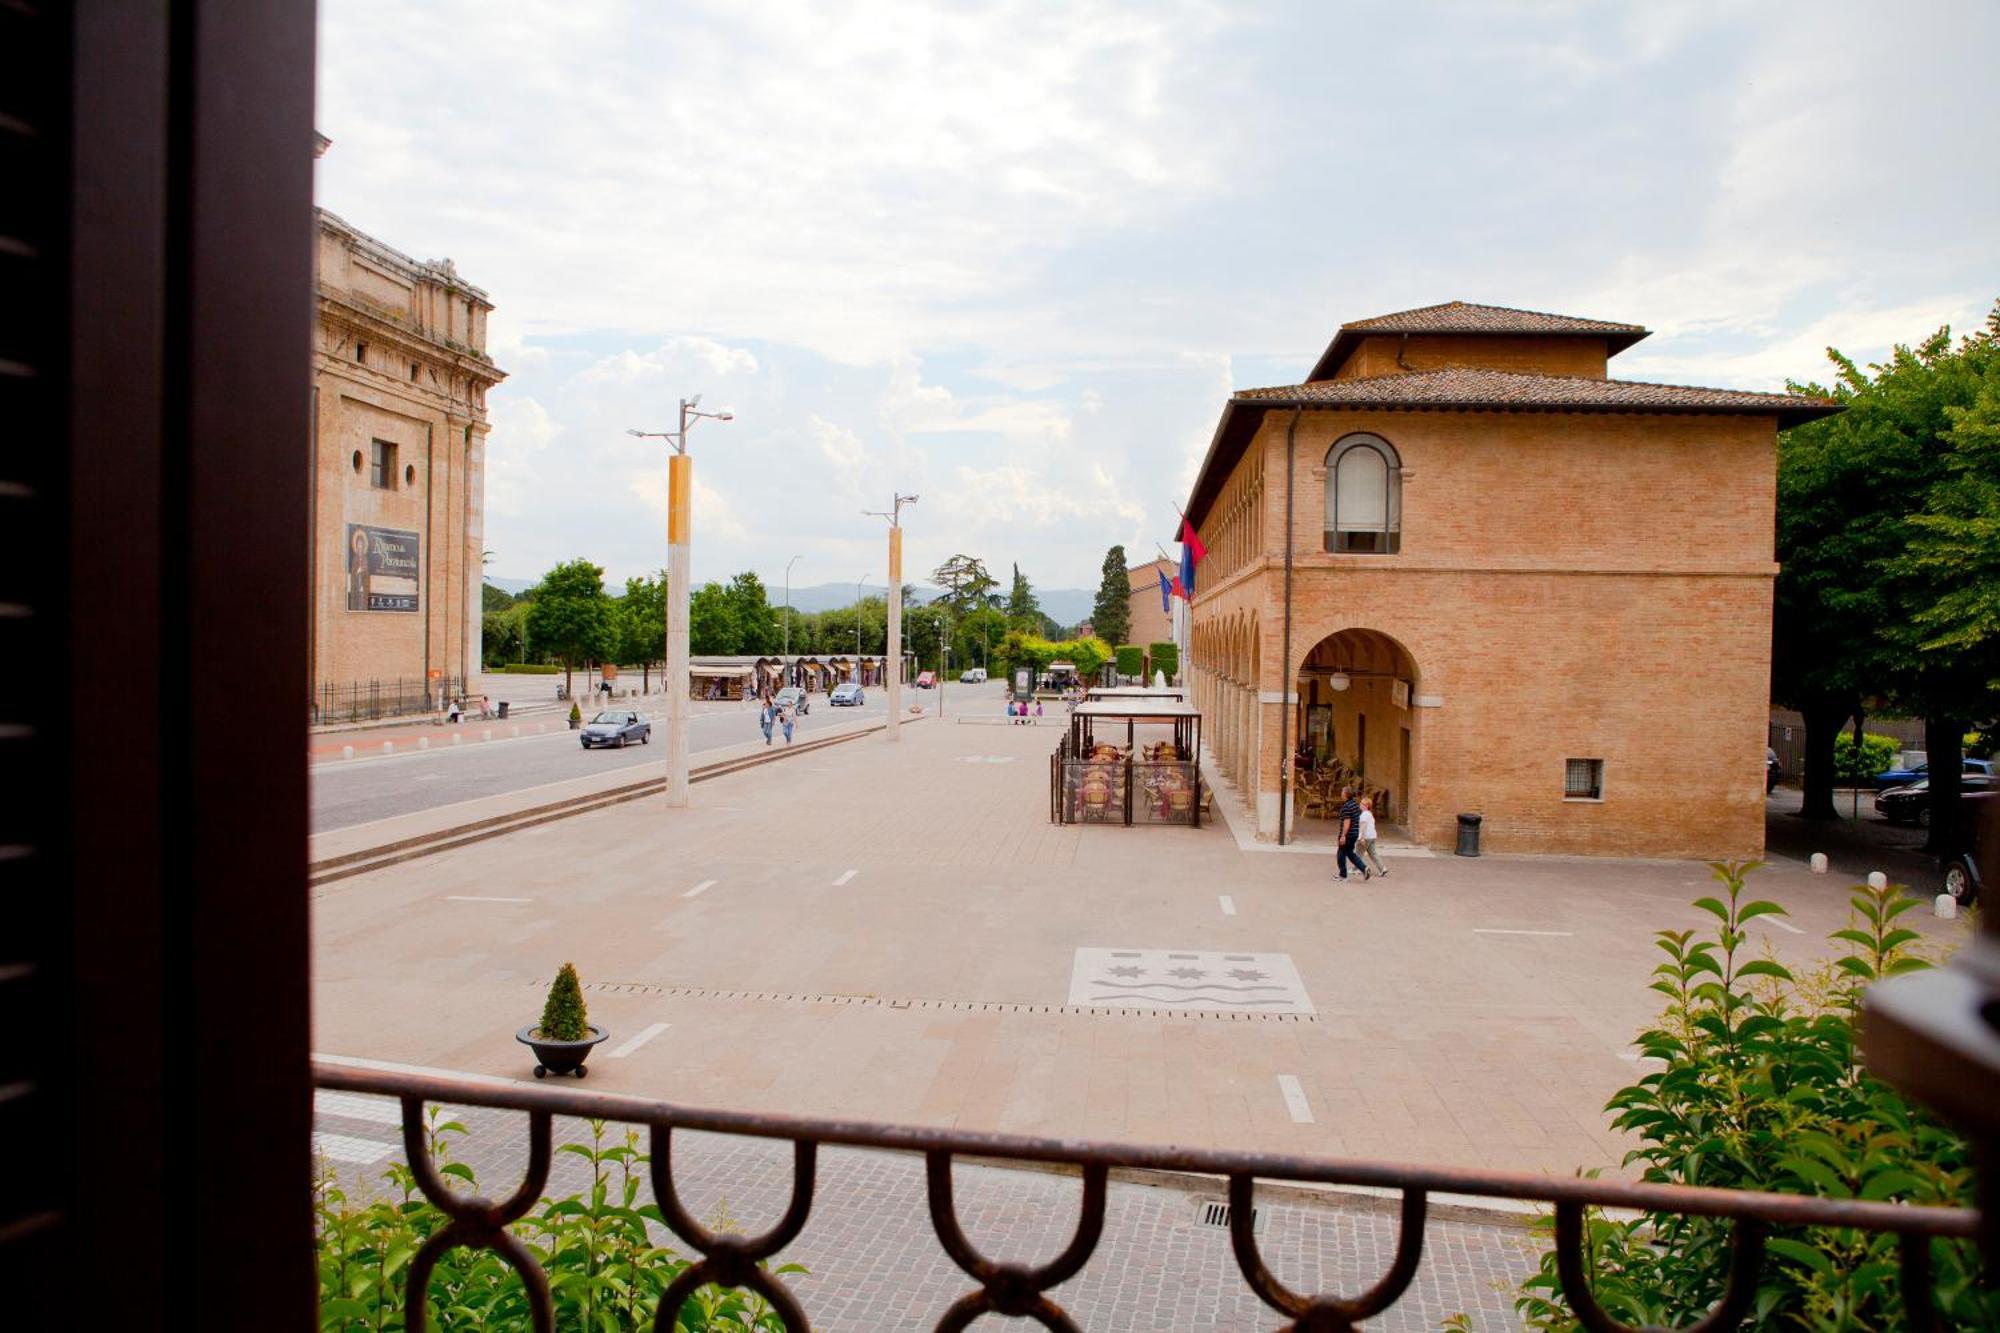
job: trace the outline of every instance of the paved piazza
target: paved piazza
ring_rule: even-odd
[[[522,1079],[533,1064],[513,1033],[537,1017],[546,981],[565,959],[581,970],[593,1019],[611,1030],[584,1086],[706,1105],[1015,1132],[1546,1171],[1617,1170],[1625,1145],[1607,1129],[1602,1103],[1637,1072],[1631,1040],[1654,1012],[1652,930],[1705,926],[1691,900],[1712,888],[1699,863],[1397,855],[1389,877],[1337,885],[1331,855],[1243,852],[1221,820],[1199,830],[1050,825],[1046,762],[1061,729],[958,723],[975,691],[953,691],[952,718],[909,725],[896,745],[876,736],[696,785],[690,811],[633,802],[323,886],[315,892],[316,1049],[326,1055]],[[1162,1255],[1180,1244],[1210,1289],[1234,1285],[1225,1247],[1196,1232],[1178,1192],[1136,1186],[1135,1225],[1159,1325],[1107,1314],[1089,1327],[1185,1327]],[[1826,954],[1825,935],[1846,923],[1847,884],[1783,859],[1758,874],[1756,890],[1793,913],[1751,923],[1752,945],[1794,965]],[[883,1263],[911,1277],[897,1292],[932,1317],[959,1287],[913,1201],[843,1263],[835,1247],[815,1252],[832,1267]],[[1526,1260],[1490,1226],[1442,1309],[1482,1304],[1495,1278]],[[326,1150],[356,1172],[394,1130],[321,1103]],[[987,1200],[1000,1214],[1030,1195],[1065,1218],[1072,1183],[1028,1173]],[[855,1153],[856,1167],[826,1179],[826,1208],[842,1183],[916,1176],[917,1163]],[[1334,1208],[1311,1228],[1393,1230],[1393,1221]],[[1254,1308],[1215,1307],[1214,1327],[1258,1327]],[[829,1327],[927,1327],[858,1311]],[[1942,939],[1963,930],[1922,911],[1912,923]],[[1324,1261],[1366,1268],[1368,1250]]]

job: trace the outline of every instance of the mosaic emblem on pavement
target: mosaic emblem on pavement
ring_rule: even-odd
[[[1069,1006],[1312,1015],[1316,1012],[1288,953],[1239,954],[1213,952],[1079,948],[1075,952],[1068,1002]]]

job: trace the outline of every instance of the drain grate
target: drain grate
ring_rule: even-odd
[[[1226,1229],[1231,1225],[1232,1207],[1227,1201],[1212,1199],[1201,1199],[1196,1201],[1195,1207],[1197,1226]],[[1261,1209],[1253,1206],[1250,1212],[1252,1234],[1260,1235],[1264,1233],[1266,1219]]]
[[[643,982],[582,982],[581,989],[587,992],[662,997],[844,1007],[979,1013],[1048,1014],[1101,1019],[1137,1018],[1195,1020],[1213,1023],[1317,1023],[1312,1014],[1141,1008],[924,999],[829,993],[758,991],[681,986],[665,986]],[[530,988],[547,989],[547,978],[528,981]]]

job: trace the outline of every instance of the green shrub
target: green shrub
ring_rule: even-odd
[[[626,1128],[621,1144],[606,1145],[604,1121],[591,1121],[591,1142],[564,1144],[557,1153],[584,1157],[591,1164],[591,1188],[562,1198],[545,1198],[509,1231],[525,1245],[548,1277],[558,1329],[650,1329],[660,1297],[690,1263],[654,1239],[667,1237],[657,1204],[637,1201],[648,1156],[638,1151],[638,1130]],[[406,1164],[389,1167],[390,1196],[365,1203],[351,1203],[323,1161],[316,1172],[314,1205],[320,1329],[329,1333],[359,1333],[401,1328],[408,1262],[426,1240],[449,1223],[448,1217],[422,1197]],[[434,1268],[428,1294],[429,1327],[448,1333],[528,1329],[531,1318],[524,1287],[509,1265],[491,1250],[450,1250]],[[761,1297],[709,1285],[691,1294],[674,1326],[678,1333],[779,1333],[784,1323]],[[450,1160],[450,1138],[467,1130],[432,1106],[427,1127],[431,1153],[442,1174],[476,1193],[477,1179],[469,1165]],[[708,1221],[711,1231],[735,1231],[726,1213]],[[775,1269],[781,1275],[805,1272],[798,1264]]]
[[[1179,675],[1178,646],[1171,642],[1156,642],[1149,645],[1149,653],[1153,669],[1163,674],[1170,683]]]
[[[1897,754],[1904,747],[1896,738],[1873,733],[1864,733],[1860,757],[1857,762],[1851,730],[1839,733],[1835,739],[1834,756],[1836,779],[1842,781],[1866,781],[1893,766]]]
[[[1832,934],[1848,951],[1798,977],[1773,959],[1743,957],[1748,921],[1784,912],[1776,902],[1743,900],[1748,864],[1713,865],[1725,893],[1694,904],[1718,920],[1711,939],[1691,930],[1655,932],[1664,960],[1650,986],[1668,999],[1659,1023],[1639,1036],[1641,1052],[1659,1067],[1610,1099],[1614,1125],[1640,1140],[1624,1162],[1643,1163],[1646,1182],[1965,1207],[1973,1206],[1973,1161],[1968,1141],[1863,1069],[1854,1031],[1862,990],[1875,979],[1931,966],[1910,951],[1919,934],[1894,924],[1919,902],[1897,887],[1853,889],[1851,925]],[[1733,1222],[1655,1212],[1624,1222],[1592,1212],[1585,1221],[1586,1258],[1595,1296],[1613,1319],[1637,1324],[1685,1327],[1721,1298]],[[1908,1326],[1897,1285],[1897,1236],[1848,1230],[1773,1227],[1747,1327],[1885,1330]],[[1980,1257],[1970,1242],[1932,1242],[1933,1289],[1944,1328],[2000,1328],[2000,1292],[1979,1289]],[[1517,1309],[1531,1329],[1575,1329],[1550,1252],[1517,1298]]]
[[[573,701],[568,716],[568,720],[572,728],[579,726],[582,720],[582,714],[579,702]]]
[[[1143,651],[1137,644],[1126,644],[1115,647],[1115,661],[1117,674],[1126,677],[1136,677],[1141,674],[1144,666]]]
[[[587,1035],[587,1010],[576,971],[571,963],[565,962],[550,987],[536,1035],[554,1041],[580,1041]]]
[[[561,666],[552,664],[526,663],[506,663],[487,669],[498,673],[547,675],[560,674],[562,670]]]

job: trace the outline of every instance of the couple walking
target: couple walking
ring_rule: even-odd
[[[791,708],[779,704],[767,697],[763,702],[760,712],[760,729],[768,746],[772,744],[774,728],[780,728],[788,745],[792,744],[795,721]]]
[[[1359,871],[1364,882],[1370,878],[1370,868],[1356,852],[1357,844],[1374,867],[1373,874],[1386,876],[1388,870],[1382,865],[1377,848],[1377,831],[1371,797],[1363,796],[1357,800],[1353,789],[1344,787],[1338,814],[1340,831],[1337,858],[1338,879],[1343,882],[1349,880],[1349,864]]]

